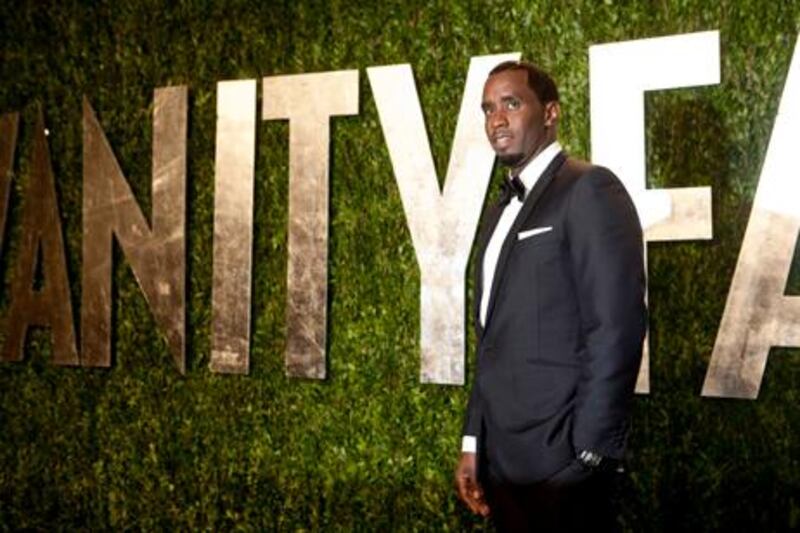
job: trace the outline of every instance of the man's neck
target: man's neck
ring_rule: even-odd
[[[544,142],[530,155],[520,162],[508,169],[510,175],[520,175],[524,169],[552,144],[558,140],[555,137],[548,139]]]
[[[520,167],[518,171],[520,179],[523,181],[527,191],[530,191],[551,162],[563,148],[557,141],[553,141],[538,152],[534,157],[530,159],[526,165]]]

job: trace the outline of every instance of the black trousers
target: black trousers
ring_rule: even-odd
[[[591,532],[595,533],[616,532],[620,531],[612,501],[612,495],[618,474],[614,472],[593,472],[586,469],[575,460],[546,480],[530,485],[515,485],[496,480],[490,474],[484,482],[493,521],[499,532],[547,532],[572,533]]]

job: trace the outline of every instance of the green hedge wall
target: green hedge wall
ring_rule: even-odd
[[[703,399],[699,395],[800,24],[800,4],[746,0],[711,3],[676,0],[659,2],[425,1],[342,2],[81,1],[5,2],[0,7],[0,112],[22,110],[23,118],[1,274],[0,314],[7,315],[27,173],[32,120],[38,102],[44,108],[66,240],[74,310],[79,310],[81,255],[81,96],[88,96],[144,212],[149,214],[152,90],[172,83],[189,85],[188,373],[179,376],[121,252],[115,268],[114,366],[111,370],[61,368],[50,365],[49,333],[30,334],[24,363],[0,363],[0,529],[80,529],[457,530],[491,528],[468,514],[457,501],[451,482],[468,388],[419,384],[418,268],[365,70],[369,66],[408,62],[414,69],[438,171],[444,175],[469,57],[516,50],[550,70],[561,85],[565,115],[560,137],[573,154],[589,156],[588,45],[711,29],[720,29],[722,79],[718,86],[651,93],[646,98],[649,179],[652,186],[712,185],[714,206],[714,240],[707,242],[661,243],[649,246],[652,394],[636,398],[631,442],[631,473],[621,489],[621,519],[628,531],[777,531],[800,527],[800,363],[798,349],[772,350],[758,401]],[[284,377],[288,137],[287,123],[258,121],[251,370],[249,376],[213,375],[207,368],[209,353],[216,81],[352,68],[360,70],[360,115],[333,120],[331,159],[329,378],[321,383]],[[800,294],[800,258],[796,253],[787,294]]]

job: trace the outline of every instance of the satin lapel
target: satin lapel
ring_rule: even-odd
[[[505,273],[505,268],[517,234],[522,223],[526,220],[536,204],[553,179],[556,173],[566,160],[565,152],[560,152],[547,167],[530,192],[510,229],[502,246],[496,267],[490,294],[490,298],[487,310],[486,322],[483,329],[485,330],[490,322],[496,301],[496,293]]]
[[[474,311],[474,319],[479,339],[481,338],[484,330],[480,322],[480,305],[482,300],[483,284],[483,265],[486,248],[499,220],[505,206],[498,202],[491,206],[486,218],[486,223],[478,236],[478,255],[476,259],[474,287],[475,287],[475,299],[473,307]]]

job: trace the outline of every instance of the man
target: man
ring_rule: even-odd
[[[566,157],[556,139],[560,108],[558,90],[549,75],[529,63],[506,61],[492,70],[485,84],[482,103],[486,134],[501,163],[510,169],[501,200],[488,211],[478,239],[479,251],[476,272],[477,369],[464,425],[462,453],[455,475],[459,496],[474,513],[492,516],[500,531],[602,531],[616,529],[608,495],[610,482],[624,453],[629,411],[639,366],[646,321],[642,231],[634,207],[623,185],[609,170]]]

